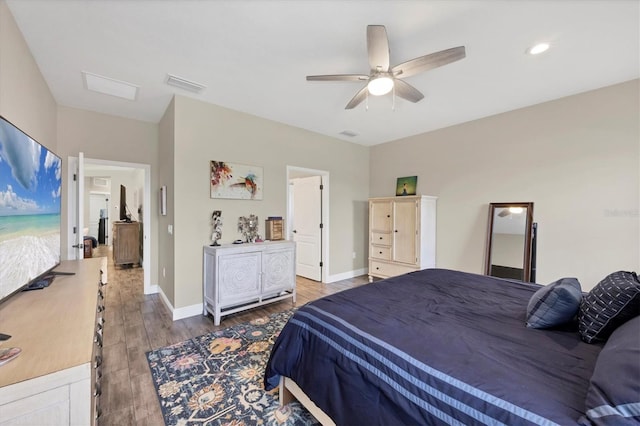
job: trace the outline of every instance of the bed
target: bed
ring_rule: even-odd
[[[427,269],[373,283],[322,298],[300,308],[284,327],[273,348],[265,373],[265,387],[269,390],[281,385],[281,399],[286,388],[293,389],[296,396],[323,423],[343,425],[384,425],[421,424],[561,425],[574,424],[585,415],[585,400],[596,362],[604,344],[582,342],[575,321],[545,331],[525,327],[527,303],[542,286],[443,269]]]

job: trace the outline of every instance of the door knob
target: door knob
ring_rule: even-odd
[[[294,230],[291,232],[296,233],[297,233],[297,230]]]

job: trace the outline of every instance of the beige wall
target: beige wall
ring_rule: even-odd
[[[396,177],[418,175],[418,193],[438,196],[437,266],[478,273],[483,271],[489,202],[534,202],[534,221],[539,223],[538,240],[537,281],[545,284],[564,276],[576,276],[587,291],[612,270],[640,270],[639,235],[639,170],[640,146],[639,123],[639,80],[628,82],[372,147],[370,155],[371,196],[392,195]]]
[[[49,149],[58,154],[56,136],[56,103],[21,33],[18,28],[12,15],[5,2],[0,0],[0,114]]]
[[[175,139],[174,135],[175,107],[175,100],[172,100],[159,123],[159,161],[158,186],[167,186],[167,216],[158,216],[158,264],[159,270],[158,275],[159,279],[158,283],[162,291],[172,305],[175,306],[174,287],[174,236],[168,233],[168,226],[174,224],[175,210],[174,161]]]
[[[264,221],[267,216],[286,216],[286,165],[329,171],[330,177],[330,243],[329,275],[344,273],[366,267],[366,236],[368,185],[369,181],[367,148],[188,98],[175,97],[175,184],[174,195],[175,209],[174,228],[175,250],[175,307],[184,307],[202,302],[202,245],[211,243],[210,217],[213,210],[223,210],[222,243],[228,243],[241,237],[237,232],[237,217],[256,213],[260,220],[260,233],[264,235]],[[220,160],[261,166],[264,170],[264,200],[229,200],[211,199],[209,195],[209,160]],[[358,254],[355,260],[351,257],[354,251]]]
[[[62,190],[62,218],[68,218],[67,199],[68,190],[66,181],[68,162],[68,157],[77,157],[80,151],[84,153],[84,158],[144,164],[149,164],[151,172],[151,194],[158,194],[157,176],[158,172],[158,124],[134,120],[61,106],[58,109],[58,154],[63,158],[63,174],[65,181]],[[157,196],[151,196],[151,211],[151,284],[158,283],[158,268],[157,261],[158,255]],[[62,224],[62,254],[67,253],[67,240],[64,236],[68,233],[67,221],[63,219]],[[137,205],[131,210],[136,215]]]

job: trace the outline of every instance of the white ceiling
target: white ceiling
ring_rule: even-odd
[[[8,0],[9,6],[58,104],[158,123],[174,93],[364,145],[374,145],[640,77],[640,1],[577,1],[563,0],[505,1],[450,1],[236,0],[232,1],[146,0]],[[385,24],[388,33],[392,65],[446,48],[465,45],[466,59],[405,79],[426,96],[417,104],[396,98],[395,111],[391,111],[391,95],[370,98],[368,111],[363,103],[352,111],[343,108],[363,84],[352,82],[307,82],[304,76],[316,74],[367,73],[366,25]],[[83,85],[82,70],[141,86],[137,99],[130,101],[86,90]],[[198,96],[164,84],[168,73],[204,84],[208,88]],[[553,44],[548,53],[533,57],[523,52],[540,40]],[[347,129],[359,135],[352,138],[338,134]]]

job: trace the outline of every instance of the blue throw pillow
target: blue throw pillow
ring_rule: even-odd
[[[563,278],[541,288],[534,293],[529,302],[527,308],[527,327],[531,328],[540,329],[554,327],[565,323],[572,320],[576,315],[580,306],[582,295],[580,283],[576,278]]]
[[[590,343],[606,340],[617,327],[634,317],[640,315],[640,282],[635,272],[618,271],[607,276],[582,299],[578,315],[578,322],[580,335],[583,341]]]
[[[599,355],[591,379],[586,398],[586,414],[579,419],[579,424],[601,426],[608,425],[625,426],[638,425],[640,421],[640,317],[635,317],[617,328],[610,337]]]

